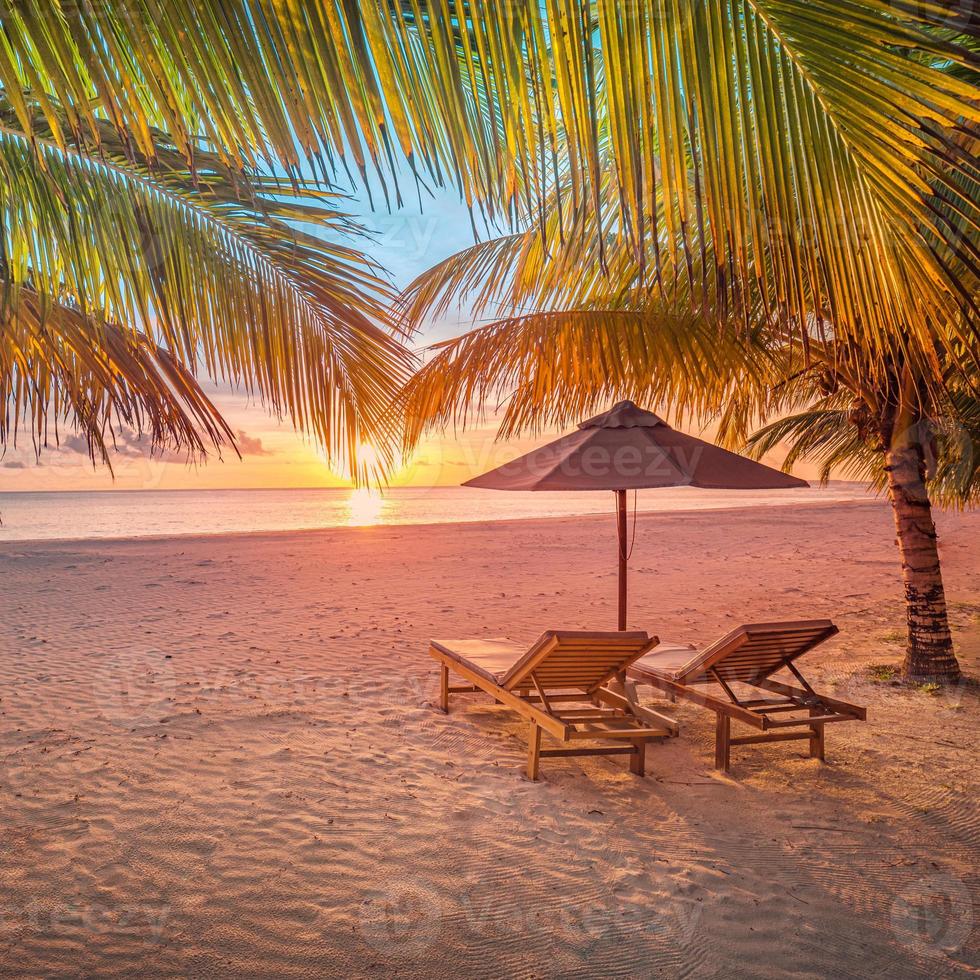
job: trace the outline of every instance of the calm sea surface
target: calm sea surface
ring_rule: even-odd
[[[396,524],[450,523],[613,513],[613,494],[605,492],[533,493],[500,492],[454,487],[396,488],[383,493],[342,489],[66,492],[0,493],[0,542],[45,539],[83,539],[146,536],[164,536]],[[638,508],[641,512],[697,510],[869,499],[862,485],[837,482],[823,488],[774,491],[707,491],[689,488],[639,491]]]

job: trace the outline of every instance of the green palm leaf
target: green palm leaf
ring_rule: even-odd
[[[504,407],[500,436],[539,429],[548,424],[567,428],[614,398],[629,398],[653,404],[669,401],[679,415],[701,416],[713,411],[736,388],[763,389],[770,364],[762,338],[723,328],[707,318],[654,307],[642,311],[626,309],[567,310],[501,319],[436,347],[433,356],[406,387],[399,404],[406,419],[406,442],[412,447],[429,426],[466,425],[471,418]]]
[[[540,244],[509,245],[498,261],[512,264],[507,273],[486,266],[487,251],[472,252],[473,273],[450,272],[442,291],[416,283],[411,313],[424,317],[424,303],[484,274],[480,300],[499,290],[512,309],[580,306],[586,287],[616,298],[625,290],[657,290],[672,300],[678,287],[710,307],[751,317],[761,302],[769,319],[806,341],[814,330],[856,348],[920,358],[940,334],[976,347],[980,212],[977,184],[978,111],[975,56],[937,26],[970,29],[964,19],[940,6],[821,0],[814,3],[747,0],[677,4],[669,0],[644,0],[627,6],[608,0],[548,3],[541,31],[530,30],[542,15],[537,4],[469,4],[471,33],[516,36],[539,110],[536,129],[524,119],[520,100],[497,104],[500,130],[530,133],[513,142],[526,183],[538,192]],[[531,180],[541,170],[521,148],[542,133],[534,150],[557,159],[551,179]],[[501,69],[489,64],[485,86],[491,97],[506,88]],[[871,371],[881,370],[882,357],[868,361]]]
[[[826,482],[834,471],[840,478],[859,480],[867,483],[879,492],[884,490],[885,484],[881,461],[881,452],[853,426],[848,409],[824,407],[821,402],[815,408],[776,420],[751,435],[747,443],[748,451],[757,458],[787,446],[783,467],[788,471],[802,459],[817,461],[820,466],[821,481]]]
[[[370,261],[344,241],[359,230],[332,205],[336,195],[254,177],[248,180],[199,151],[193,176],[175,152],[158,145],[153,170],[128,159],[104,126],[97,155],[78,149],[61,149],[36,122],[30,139],[11,122],[0,125],[0,205],[5,305],[17,315],[23,287],[73,309],[92,326],[118,324],[168,352],[172,362],[256,392],[273,410],[314,434],[331,456],[349,463],[358,444],[366,439],[390,448],[391,434],[385,411],[409,364],[388,311],[390,292]]]
[[[214,147],[225,163],[244,168],[265,160],[294,171],[303,158],[326,176],[338,166],[366,177],[369,168],[384,181],[384,194],[400,202],[397,157],[441,182],[451,174],[461,187],[492,209],[513,184],[518,161],[504,156],[513,147],[484,109],[499,117],[499,107],[489,106],[483,84],[491,56],[500,68],[509,57],[511,72],[520,70],[521,50],[481,36],[478,49],[465,54],[452,9],[442,2],[353,4],[345,1],[201,0],[192,4],[157,0],[52,3],[48,0],[0,0],[0,79],[27,133],[33,124],[31,105],[39,105],[60,147],[70,138],[97,140],[105,118],[144,159],[153,160],[157,148],[152,129],[162,130],[192,166],[201,140]],[[63,124],[54,107],[65,111]]]
[[[599,229],[618,222],[620,242],[631,248],[644,278],[697,272],[700,288],[738,304],[744,283],[754,281],[772,310],[801,328],[813,318],[833,320],[837,333],[889,347],[898,328],[923,337],[936,321],[961,324],[960,307],[976,290],[978,204],[956,175],[976,176],[975,57],[956,37],[974,31],[969,18],[941,4],[886,3],[882,0],[697,0],[639,0],[624,7],[618,0],[413,1],[366,4],[313,0],[208,0],[189,7],[163,2],[64,4],[54,17],[46,0],[1,0],[6,39],[0,50],[0,76],[14,104],[26,91],[41,106],[57,141],[83,132],[96,139],[100,116],[110,120],[147,159],[155,153],[149,127],[163,128],[190,164],[203,137],[239,166],[268,151],[290,168],[298,162],[297,147],[311,160],[350,155],[356,168],[394,175],[396,151],[438,180],[453,179],[471,202],[482,202],[494,214],[542,221],[547,195],[565,183],[571,208],[588,212]],[[953,257],[966,259],[968,289],[949,279]],[[17,108],[26,133],[32,125],[29,104]],[[54,105],[65,109],[65,126],[55,125]],[[963,220],[949,223],[949,207]]]
[[[242,171],[272,160],[292,174],[303,157],[326,175],[335,164],[379,175],[396,201],[399,157],[417,174],[457,185],[469,203],[484,206],[490,219],[535,226],[541,242],[518,269],[483,269],[491,282],[481,299],[503,290],[511,314],[535,308],[590,309],[603,304],[645,306],[651,293],[673,310],[687,302],[708,318],[736,318],[800,337],[833,340],[843,363],[859,362],[881,382],[895,361],[911,362],[933,385],[942,381],[936,343],[976,350],[980,209],[978,202],[975,24],[949,5],[878,0],[694,0],[643,0],[625,5],[616,0],[480,0],[350,3],[345,0],[207,0],[191,5],[159,0],[51,4],[44,0],[0,0],[0,80],[19,129],[45,167],[54,148],[66,154],[73,140],[93,151],[113,132],[119,156],[157,168],[161,130],[192,176],[202,165],[201,146],[212,146],[220,164]],[[261,359],[241,357],[241,377],[261,369]],[[428,295],[418,292],[413,315],[420,315]]]

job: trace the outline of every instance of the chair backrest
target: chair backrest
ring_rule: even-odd
[[[591,692],[610,680],[617,672],[624,670],[659,642],[657,638],[639,631],[546,631],[502,678],[501,685],[508,690],[533,686],[535,678],[543,690],[575,689]]]
[[[830,620],[806,620],[742,625],[696,655],[675,674],[675,679],[683,685],[715,680],[718,676],[727,683],[735,682],[758,683],[838,632],[837,628]]]

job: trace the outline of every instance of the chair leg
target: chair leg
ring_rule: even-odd
[[[810,749],[810,757],[824,761],[825,755],[825,726],[822,722],[811,726]],[[824,709],[816,708],[811,708],[809,712],[811,717],[821,714]]]
[[[647,744],[645,740],[638,740],[633,743],[634,751],[630,756],[630,771],[634,774],[641,777],[645,775],[645,753]]]
[[[716,736],[715,759],[715,768],[721,771],[728,772],[730,768],[730,750],[731,720],[728,715],[718,713],[716,717]]]
[[[539,759],[541,740],[541,728],[532,721],[530,731],[528,752],[527,775],[530,780],[537,780],[539,772]]]
[[[441,664],[440,673],[440,700],[439,704],[440,708],[444,713],[448,713],[449,709],[449,670],[447,666]]]

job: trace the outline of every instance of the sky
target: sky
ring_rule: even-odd
[[[17,447],[8,447],[0,462],[0,491],[103,490],[135,490],[321,487],[350,486],[348,476],[330,467],[316,443],[270,415],[261,404],[239,392],[209,383],[205,388],[236,433],[241,459],[231,450],[194,464],[174,455],[151,456],[147,442],[123,435],[113,456],[112,472],[102,465],[92,466],[83,439],[70,434],[43,450],[38,460],[29,438],[21,438]],[[388,270],[396,287],[405,288],[419,273],[474,242],[469,213],[451,191],[436,191],[436,197],[423,201],[421,212],[417,201],[396,212],[371,211],[360,197],[352,202],[351,209],[374,234],[375,241],[363,247]],[[557,433],[547,431],[537,437],[498,441],[493,419],[460,433],[433,434],[391,476],[391,485],[456,485],[471,476],[501,464]],[[474,326],[465,311],[457,311],[426,327],[415,342],[420,350],[437,341],[462,334]],[[815,475],[800,468],[797,473],[806,478]],[[766,460],[778,466],[778,456]]]

